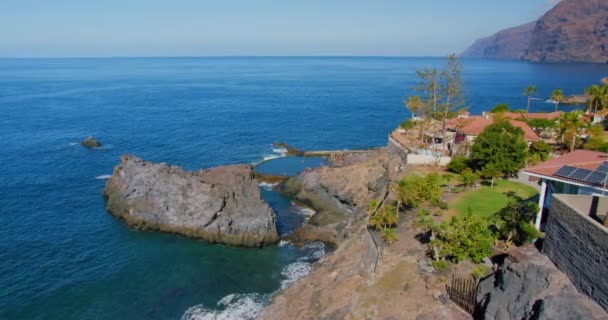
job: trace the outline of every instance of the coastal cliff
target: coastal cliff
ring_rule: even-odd
[[[391,181],[396,181],[406,168],[406,162],[399,156],[399,152],[390,148],[385,148],[362,154],[356,154],[348,155],[334,162],[334,166],[307,170],[287,180],[281,187],[283,192],[314,208],[316,212],[294,235],[297,241],[322,241],[336,246],[349,236],[354,223],[367,217],[366,209],[371,199],[382,200],[388,193]]]
[[[148,162],[134,156],[122,155],[120,163],[114,169],[112,176],[107,182],[103,193],[108,211],[133,227],[171,232],[202,239],[211,242],[238,246],[255,247],[277,242],[279,238],[276,226],[276,217],[270,207],[262,201],[257,181],[253,178],[253,168],[249,165],[237,165],[220,167],[192,172],[186,171],[176,166]]]
[[[470,57],[516,59],[534,62],[581,62],[608,63],[608,0],[563,0],[534,23],[501,31],[494,35],[477,41],[469,48],[463,52],[462,56]]]
[[[497,59],[520,59],[524,54],[529,44],[536,22],[526,24],[503,30],[495,34],[488,37],[476,40],[471,46],[462,53],[462,57],[479,57]]]
[[[471,318],[442,296],[443,282],[439,281],[440,276],[433,270],[426,256],[426,247],[416,239],[417,233],[406,220],[398,228],[399,241],[389,246],[376,239],[375,232],[367,229],[368,217],[367,206],[372,199],[380,201],[391,198],[392,184],[409,171],[402,153],[389,144],[389,147],[364,154],[347,155],[334,161],[334,166],[309,170],[285,182],[284,189],[293,193],[298,200],[311,204],[317,211],[294,236],[299,240],[320,240],[332,243],[337,249],[315,264],[311,273],[277,294],[258,319],[433,319],[462,320]]]

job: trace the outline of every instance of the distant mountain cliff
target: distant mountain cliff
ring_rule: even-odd
[[[461,54],[462,56],[473,57],[495,58],[500,59],[520,59],[528,47],[532,32],[537,22],[533,22],[527,24],[503,30],[491,36],[476,40],[474,44]]]
[[[492,36],[478,40],[461,55],[465,57],[476,57],[506,59],[519,59],[536,62],[585,62],[608,63],[608,0],[563,0],[535,22],[501,31]]]

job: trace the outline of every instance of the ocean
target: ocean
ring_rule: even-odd
[[[443,58],[329,57],[236,57],[220,58],[0,59],[0,286],[0,319],[247,319],[255,316],[273,294],[310,270],[310,265],[326,251],[320,243],[298,248],[285,243],[260,249],[231,248],[169,234],[132,230],[106,212],[101,193],[105,182],[122,153],[130,153],[151,161],[166,162],[192,169],[238,163],[256,163],[283,155],[272,143],[281,140],[304,150],[359,149],[386,145],[388,132],[409,116],[402,102],[413,90],[416,69],[441,65]],[[539,90],[532,111],[553,111],[554,105],[544,102],[554,88],[562,88],[566,94],[578,93],[608,74],[608,65],[576,64],[532,64],[515,61],[463,60],[468,109],[474,114],[489,110],[498,103],[508,103],[512,108],[525,109],[526,98],[520,94],[527,85],[535,84]],[[312,212],[294,205],[291,200],[262,185],[263,196],[278,214],[280,233],[292,232]],[[294,173],[303,168],[301,161],[284,160],[263,165],[265,171]],[[91,134],[104,143],[100,149],[88,150],[78,143]],[[320,165],[319,160],[304,165]]]

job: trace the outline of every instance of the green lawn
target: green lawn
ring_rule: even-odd
[[[485,185],[475,189],[464,191],[452,200],[449,204],[450,209],[454,209],[458,214],[463,215],[467,213],[469,206],[474,214],[485,216],[490,216],[497,212],[501,209],[505,207],[508,202],[508,197],[504,194],[509,191],[514,191],[520,196],[525,199],[531,198],[537,194],[536,190],[530,186],[516,182],[504,180],[496,180],[493,189]]]

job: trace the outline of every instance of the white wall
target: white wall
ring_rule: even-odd
[[[407,157],[407,162],[408,164],[419,165],[434,165],[445,166],[451,161],[451,157],[438,157],[427,155],[408,154]]]

